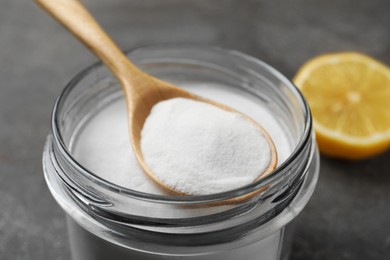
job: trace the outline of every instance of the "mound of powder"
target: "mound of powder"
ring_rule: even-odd
[[[268,142],[254,125],[237,113],[232,113],[206,103],[183,98],[177,98],[157,103],[146,120],[141,135],[141,147],[145,162],[159,180],[175,190],[192,195],[206,195],[231,190],[248,184],[256,180],[263,171],[268,167],[271,157],[271,152]]]

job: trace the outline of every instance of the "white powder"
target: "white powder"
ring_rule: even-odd
[[[269,165],[271,153],[268,141],[257,128],[240,114],[228,112],[215,106],[201,102],[183,98],[176,98],[157,103],[146,120],[141,137],[141,147],[145,162],[159,180],[174,190],[187,194],[202,195],[226,191],[241,187],[255,181]]]
[[[127,112],[125,99],[121,98],[101,110],[86,123],[75,135],[73,139],[74,142],[71,149],[73,155],[81,164],[100,177],[115,184],[126,188],[148,193],[169,195],[150,179],[141,169],[133,152],[129,139]],[[293,144],[291,144],[286,133],[287,127],[280,125],[277,120],[278,116],[257,98],[236,89],[217,84],[200,84],[196,83],[190,84],[186,82],[181,84],[178,81],[176,84],[196,94],[216,101],[229,106],[249,116],[262,125],[274,141],[278,156],[278,165],[284,162],[291,153]],[[172,207],[161,209],[173,217],[177,216],[178,212],[172,209]]]

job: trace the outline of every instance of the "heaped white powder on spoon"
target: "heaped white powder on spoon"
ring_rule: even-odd
[[[238,113],[232,113],[206,103],[183,98],[177,98],[157,103],[146,120],[141,135],[141,147],[145,162],[160,182],[165,184],[175,190],[186,194],[197,195],[204,195],[226,191],[241,187],[250,183],[257,179],[268,166],[271,159],[271,152],[268,141],[255,126]]]

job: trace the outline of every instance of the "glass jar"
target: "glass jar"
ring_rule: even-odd
[[[264,104],[273,112],[277,120],[287,131],[289,144],[293,147],[291,155],[270,175],[244,187],[223,193],[201,196],[174,196],[150,194],[129,189],[103,179],[80,164],[73,155],[72,148],[78,141],[77,132],[86,125],[91,117],[119,98],[123,98],[120,86],[107,69],[99,63],[88,68],[76,76],[65,88],[55,104],[52,116],[51,134],[48,136],[43,155],[44,174],[51,193],[66,213],[73,260],[127,259],[146,260],[175,259],[208,260],[212,259],[237,260],[243,257],[247,260],[272,260],[287,259],[291,243],[293,231],[292,221],[304,207],[313,193],[319,174],[319,159],[312,127],[312,121],[309,109],[303,97],[291,82],[270,66],[256,59],[240,53],[216,48],[182,45],[157,45],[138,49],[128,54],[131,60],[145,71],[167,81],[211,82],[233,87],[238,94],[244,93]],[[255,192],[251,198],[226,205],[222,202]],[[170,211],[158,210],[162,207],[169,207]]]

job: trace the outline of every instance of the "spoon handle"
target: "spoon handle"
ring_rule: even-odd
[[[101,59],[105,64],[113,73],[118,78],[127,93],[131,87],[132,88],[130,80],[132,75],[136,78],[143,73],[133,64],[132,64],[110,37],[100,26],[84,6],[77,0],[35,0],[41,6],[71,32],[94,53],[97,57]]]

